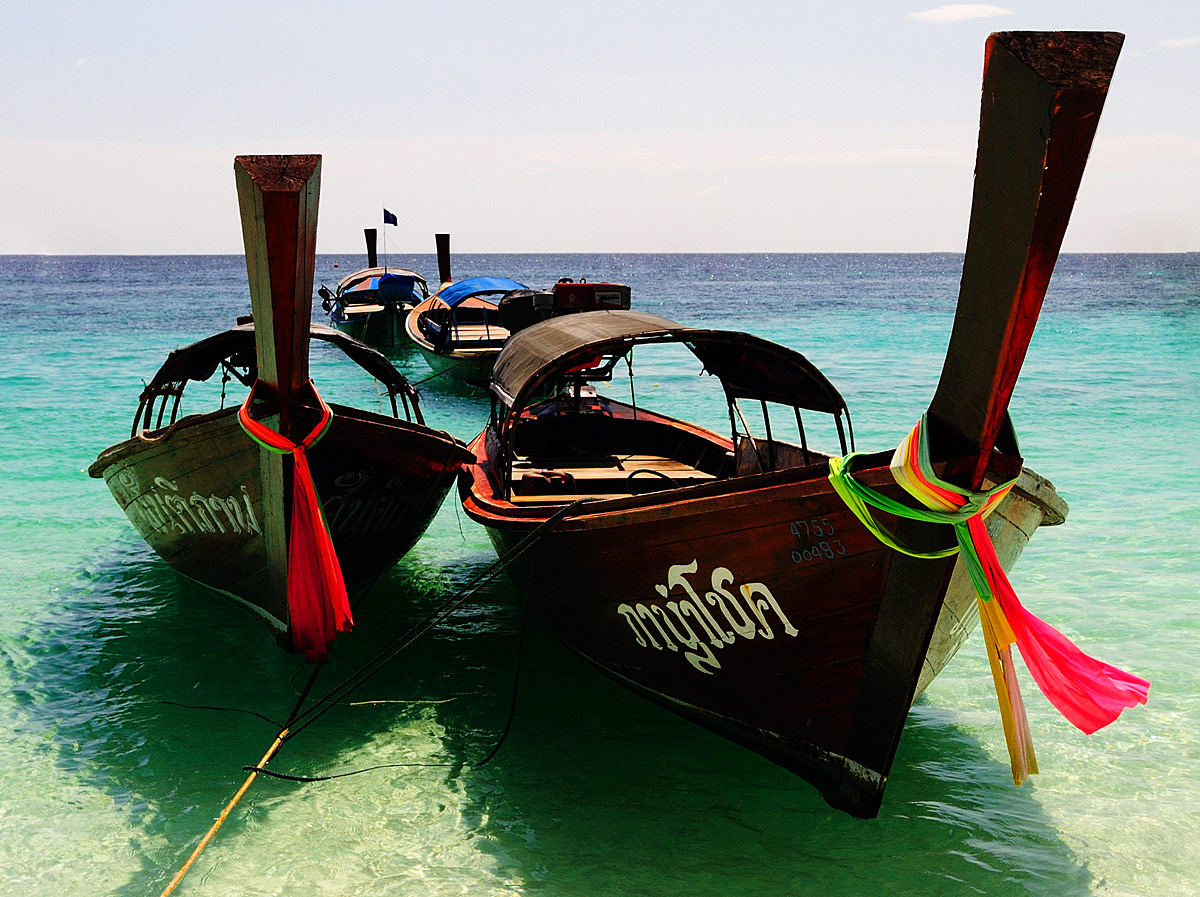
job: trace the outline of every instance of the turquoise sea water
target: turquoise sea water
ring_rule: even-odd
[[[1200,504],[1196,497],[1200,433],[1200,254],[1066,256],[1061,260],[1011,408],[1028,464],[1053,481],[1072,507],[1067,525],[1039,532],[1012,577],[1026,605],[1095,655],[1153,680],[1150,701],[1090,738],[1075,730],[1022,678],[1042,773],[1022,789],[1013,788],[986,661],[974,637],[911,712],[879,819],[861,822],[830,810],[809,786],[769,763],[628,694],[577,660],[534,623],[525,643],[513,731],[494,761],[478,768],[503,728],[514,683],[519,601],[504,580],[488,588],[336,709],[286,745],[271,768],[309,776],[408,763],[318,784],[258,780],[176,893],[202,895],[779,895],[804,894],[1179,895],[1200,893],[1200,671]],[[224,328],[248,308],[241,257],[0,257],[8,336],[0,360],[0,892],[16,895],[158,895],[274,738],[280,722],[309,674],[248,613],[176,575],[145,547],[88,466],[101,449],[127,436],[139,390],[170,349]],[[805,352],[846,395],[860,449],[893,447],[932,397],[953,315],[961,257],[954,255],[507,255],[456,257],[455,275],[498,273],[544,288],[562,275],[630,283],[636,306],[691,324],[747,329]],[[314,691],[320,695],[493,560],[488,540],[450,499],[423,540],[368,596]],[[488,404],[480,393],[433,380],[421,386],[427,421],[467,440],[485,424]],[[638,403],[681,414],[705,408],[694,366],[640,365]],[[319,352],[313,368],[325,396],[370,405],[379,401],[373,382],[349,374]],[[321,256],[317,280],[331,285],[360,260]],[[220,389],[205,383],[184,410],[205,411]],[[430,376],[416,352],[397,363],[415,381]],[[434,276],[432,257],[397,260]]]

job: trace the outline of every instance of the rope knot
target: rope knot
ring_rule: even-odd
[[[1146,703],[1150,682],[1084,654],[1057,630],[1023,608],[998,559],[984,521],[1013,489],[1016,478],[985,491],[966,490],[938,478],[933,471],[927,439],[927,422],[924,417],[897,448],[889,466],[894,480],[922,504],[914,509],[857,482],[850,473],[856,454],[830,459],[829,481],[851,511],[881,542],[902,553],[919,558],[943,558],[960,552],[976,591],[982,624],[1016,784],[1020,784],[1028,774],[1037,772],[1031,739],[1013,665],[1011,646],[1016,644],[1033,678],[1045,696],[1074,725],[1089,735],[1115,720],[1125,708]],[[872,507],[903,518],[953,526],[958,545],[938,552],[917,552],[901,544],[873,518]]]

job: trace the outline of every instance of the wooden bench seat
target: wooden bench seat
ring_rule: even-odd
[[[468,343],[476,341],[505,341],[509,335],[509,330],[499,325],[469,324],[457,324],[450,328],[452,342],[461,343]]]
[[[651,455],[628,455],[624,456],[597,456],[590,458],[559,459],[557,464],[551,459],[537,458],[538,464],[526,459],[513,464],[513,502],[551,502],[559,500],[573,500],[581,497],[610,498],[619,495],[633,495],[681,486],[694,485],[715,479],[714,475],[673,459]]]

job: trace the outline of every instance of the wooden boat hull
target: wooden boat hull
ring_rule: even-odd
[[[479,346],[471,345],[471,341],[465,341],[456,347],[438,350],[426,335],[422,319],[425,314],[435,307],[433,298],[416,306],[407,317],[403,325],[407,339],[418,348],[424,360],[436,375],[444,375],[452,379],[478,386],[486,386],[501,348],[500,343],[504,340],[481,340]],[[467,300],[469,304],[482,307],[489,304],[479,300]],[[507,335],[507,331],[496,326],[495,332],[502,337]],[[484,345],[489,342],[496,344]]]
[[[880,544],[848,510],[819,470],[776,472],[586,505],[545,533],[510,573],[548,628],[593,665],[640,694],[796,772],[815,785],[832,805],[864,818],[876,815],[888,775],[890,760],[872,765],[880,737],[897,739],[913,697],[945,665],[973,625],[974,592],[964,570],[955,569],[935,632],[930,620],[927,655],[921,670],[889,670],[910,682],[909,700],[895,707],[866,706],[867,678],[880,669],[882,645],[874,630],[888,603],[904,600],[885,587],[894,553]],[[1011,567],[1037,525],[1062,522],[1066,509],[1048,482],[1025,470],[1018,485],[988,523],[1002,563]],[[493,500],[486,462],[478,462],[459,481],[467,514],[484,525],[501,556],[546,519],[548,510]],[[864,473],[858,478],[881,491],[898,493],[885,470]],[[471,448],[483,459],[483,433]]]
[[[283,544],[271,544],[271,533],[283,533],[283,527],[269,525],[267,517],[285,510],[265,508],[262,499],[263,468],[272,458],[240,429],[236,407],[212,413],[186,417],[161,430],[144,432],[103,452],[88,471],[94,477],[103,477],[119,505],[148,544],[178,572],[238,600],[268,620],[283,645],[289,648],[286,575],[272,575],[269,559],[287,551]],[[442,503],[466,454],[462,445],[444,433],[356,409],[334,405],[335,416],[328,433],[307,453],[314,480],[348,588],[365,586],[396,563],[421,536]]]
[[[410,308],[391,305],[383,307],[378,311],[361,314],[343,311],[343,315],[331,316],[331,323],[337,329],[360,341],[376,347],[386,352],[392,352],[409,347],[411,344],[405,332],[405,324]]]

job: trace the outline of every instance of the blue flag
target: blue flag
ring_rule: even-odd
[[[383,213],[383,222],[385,225],[389,224],[398,226],[398,220],[396,215],[384,208]]]

